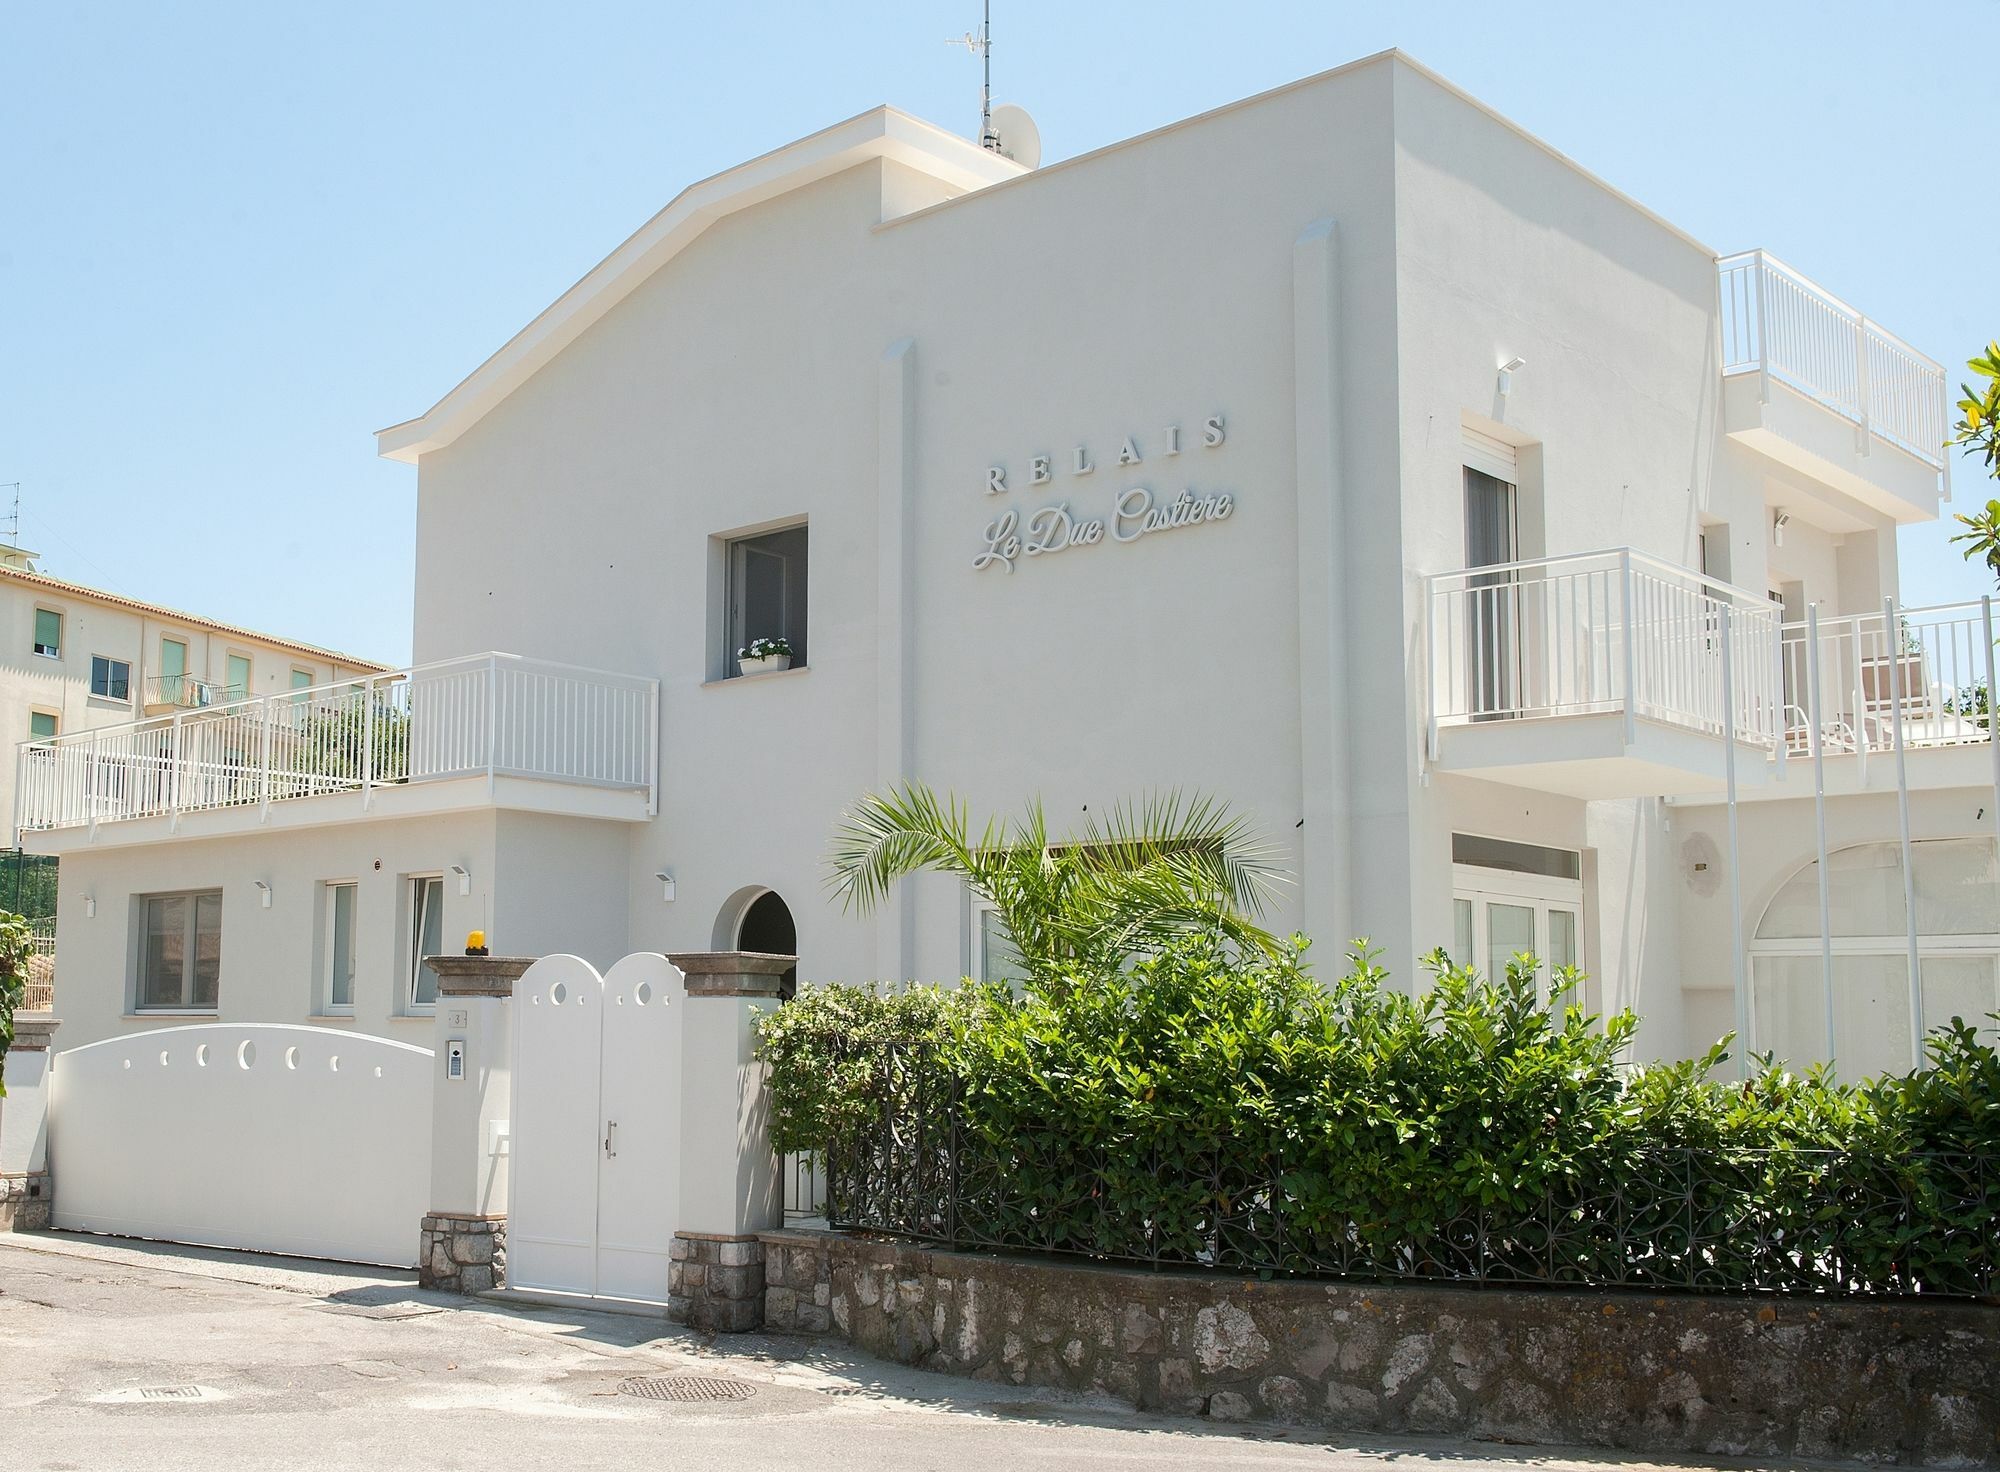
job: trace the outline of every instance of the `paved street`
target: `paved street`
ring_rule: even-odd
[[[374,1270],[107,1240],[35,1235],[0,1239],[0,1466],[56,1472],[110,1469],[391,1469],[766,1468],[900,1472],[963,1468],[1174,1467],[1230,1469],[1440,1467],[1466,1472],[1482,1469],[1648,1467],[1616,1458],[1561,1458],[1459,1443],[1330,1443],[1302,1433],[1248,1432],[1138,1414],[1112,1402],[967,1382],[894,1367],[840,1348],[769,1336],[714,1343],[645,1318],[452,1300],[416,1290],[411,1277]],[[650,1378],[683,1395],[714,1389],[738,1399],[664,1402],[620,1392],[624,1381]]]

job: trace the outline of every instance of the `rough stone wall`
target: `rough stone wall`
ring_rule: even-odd
[[[506,1248],[506,1218],[427,1215],[422,1218],[419,1281],[421,1287],[470,1295],[505,1285]]]
[[[767,1330],[830,1333],[903,1364],[1006,1383],[1100,1390],[1150,1410],[1361,1431],[1414,1432],[1640,1451],[1785,1458],[1838,1457],[1939,1466],[2000,1466],[2000,1306],[1961,1303],[1851,1302],[1248,1281],[948,1253],[815,1231],[764,1233],[772,1273],[764,1302]]]
[[[47,1171],[27,1174],[0,1175],[0,1231],[28,1231],[45,1230],[50,1227],[53,1195],[53,1178]]]
[[[678,1232],[670,1246],[668,1319],[705,1331],[744,1332],[763,1325],[766,1303],[766,1247],[759,1237]]]

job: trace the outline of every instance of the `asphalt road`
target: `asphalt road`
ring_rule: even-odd
[[[1457,1471],[1657,1467],[1617,1458],[1547,1456],[1457,1442],[1352,1443],[1142,1415],[1109,1400],[994,1386],[904,1369],[834,1346],[772,1336],[703,1337],[646,1318],[459,1300],[418,1291],[409,1275],[232,1253],[40,1234],[0,1238],[0,1467],[44,1472],[398,1469],[688,1469],[779,1468],[810,1472],[1113,1468],[1314,1469],[1319,1472],[1408,1467]],[[675,1395],[723,1393],[733,1400],[655,1400],[620,1390],[630,1379],[666,1380]]]

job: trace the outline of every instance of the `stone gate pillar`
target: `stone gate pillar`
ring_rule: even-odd
[[[51,1223],[53,1184],[47,1157],[51,1043],[60,1021],[47,1012],[18,1011],[14,1016],[15,1036],[5,1060],[6,1097],[0,1100],[0,1230],[45,1230]]]
[[[672,954],[669,958],[685,975],[686,1010],[683,1021],[680,1210],[669,1273],[669,1319],[703,1329],[734,1332],[759,1328],[764,1315],[764,1247],[757,1234],[781,1223],[782,1208],[778,1162],[771,1148],[763,1066],[754,1059],[756,1015],[777,1007],[780,978],[797,963],[795,956],[746,952]]]
[[[433,1035],[434,1059],[430,1210],[421,1222],[420,1286],[473,1294],[505,1283],[505,1230],[508,1193],[508,1132],[511,1104],[511,1000],[514,983],[534,961],[527,957],[436,956],[426,959],[439,978]],[[454,1055],[459,1057],[458,1076],[453,1073]]]

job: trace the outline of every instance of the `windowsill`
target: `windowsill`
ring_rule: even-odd
[[[705,681],[701,688],[711,688],[779,679],[809,673],[812,667],[808,665],[794,665],[784,670],[762,671],[751,674],[741,674]]]
[[[215,1009],[184,1009],[151,1008],[143,1010],[129,1011],[121,1015],[124,1021],[148,1021],[163,1018],[194,1019],[219,1019],[219,1011]]]
[[[428,1024],[434,1022],[436,1012],[430,1011],[396,1014],[390,1014],[388,1021],[395,1023],[421,1023]]]
[[[310,1013],[306,1020],[312,1023],[341,1023],[352,1024],[357,1020],[353,1012]]]
[[[35,650],[31,652],[32,657],[47,660],[53,663],[60,663],[63,657],[60,651],[50,653],[39,650]]]
[[[89,694],[86,698],[86,704],[93,708],[130,711],[133,705],[130,699],[121,699],[114,697]]]

